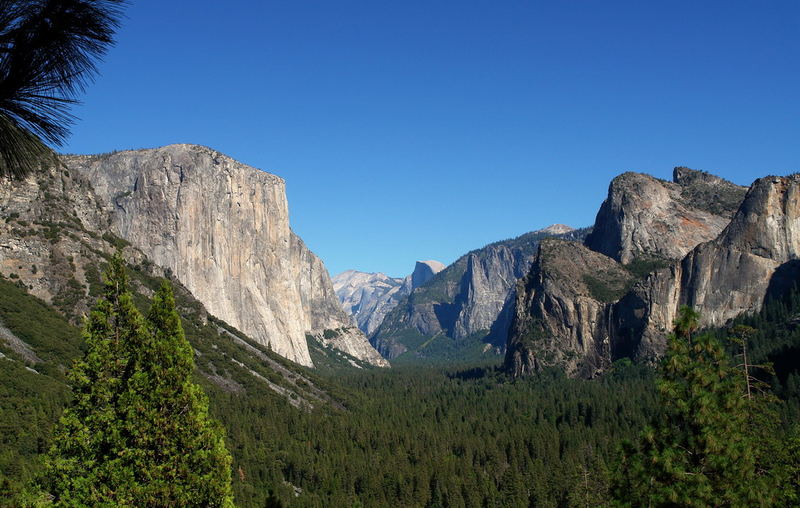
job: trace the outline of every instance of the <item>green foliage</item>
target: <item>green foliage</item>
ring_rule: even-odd
[[[593,276],[588,274],[583,274],[583,281],[586,285],[592,297],[596,300],[602,302],[612,302],[617,300],[625,294],[629,288],[627,281],[619,280],[610,280]]]
[[[501,356],[483,350],[487,345],[484,340],[488,334],[488,330],[482,330],[462,339],[454,339],[442,333],[437,334],[432,337],[427,337],[417,333],[414,339],[402,341],[410,350],[391,361],[393,365],[413,364],[420,365],[439,365],[453,367],[465,364],[475,364],[480,363],[495,364],[501,361]],[[416,330],[411,329],[406,332],[406,338],[414,335]]]
[[[700,314],[692,308],[686,305],[682,305],[679,309],[677,317],[674,322],[675,335],[679,338],[684,340],[687,342],[691,342],[692,334],[698,329]]]
[[[690,184],[681,186],[681,196],[686,203],[690,203],[692,207],[707,211],[717,215],[729,216],[733,214],[738,208],[743,199],[747,189],[728,183],[722,185],[704,181],[702,177],[693,178]],[[708,173],[701,172],[703,175]]]
[[[619,299],[629,292],[635,283],[644,278],[651,272],[668,266],[667,262],[659,258],[641,257],[635,259],[623,267],[625,271],[619,272],[610,270],[592,274],[584,274],[582,279],[594,299],[601,302],[613,302]]]
[[[786,448],[781,441],[780,420],[773,399],[767,396],[747,398],[743,372],[732,365],[722,345],[711,334],[691,335],[697,328],[699,314],[685,305],[675,322],[675,334],[670,336],[666,355],[662,363],[657,388],[663,412],[643,431],[638,447],[627,443],[623,448],[622,459],[614,487],[615,498],[623,506],[784,506],[793,497],[787,465],[797,460],[780,451]]]
[[[225,448],[221,428],[208,420],[206,400],[199,387],[190,381],[193,369],[192,350],[185,338],[170,287],[165,283],[156,295],[146,319],[134,306],[121,258],[117,255],[112,259],[106,277],[104,297],[99,300],[86,325],[84,336],[88,348],[84,358],[76,363],[69,375],[75,399],[62,417],[45,463],[44,485],[59,506],[110,504],[117,506],[231,506],[230,456]]]
[[[234,470],[245,474],[234,479],[238,501],[245,506],[263,506],[268,491],[289,506],[438,506],[558,506],[572,493],[577,496],[576,483],[587,467],[600,467],[588,483],[601,495],[606,488],[605,470],[620,439],[633,436],[655,410],[650,371],[639,366],[598,381],[570,380],[555,371],[513,382],[494,369],[480,367],[456,370],[413,366],[339,373],[327,383],[338,385],[343,408],[323,404],[309,411],[294,409],[286,401],[267,396],[268,390],[254,386],[246,398],[229,394],[215,398],[215,410],[227,423],[234,456]],[[294,487],[302,492],[295,498]]]
[[[654,271],[670,266],[668,261],[660,258],[642,256],[644,257],[638,257],[634,259],[624,267],[638,280],[641,280]]]
[[[313,335],[307,334],[306,339],[310,355],[316,371],[320,373],[331,374],[343,373],[358,368],[371,369],[375,367],[342,351],[326,346]]]
[[[233,453],[233,492],[239,506],[463,506],[601,506],[607,501],[608,466],[614,462],[619,441],[635,438],[648,421],[670,421],[658,413],[651,371],[626,359],[616,361],[608,375],[593,381],[571,380],[554,371],[512,382],[491,368],[396,367],[392,369],[353,369],[346,358],[326,356],[328,364],[320,363],[318,354],[331,355],[326,347],[317,352],[308,340],[313,360],[320,370],[303,369],[271,353],[222,321],[206,315],[201,307],[177,284],[175,300],[198,365],[196,380],[210,396],[209,412],[227,427],[227,448]],[[50,430],[69,394],[56,367],[79,355],[78,334],[53,310],[8,281],[0,281],[0,319],[27,341],[45,362],[32,365],[40,374],[29,371],[12,351],[2,349],[10,358],[0,359],[0,498],[14,496],[11,507],[32,504],[38,493],[24,484],[37,471],[35,457],[49,447]],[[800,345],[800,295],[795,294],[766,304],[764,312],[738,319],[758,329],[747,338],[751,364],[775,362],[775,372],[758,371],[788,403],[782,405],[760,399],[743,405],[748,443],[760,443],[752,451],[757,470],[774,471],[765,499],[786,499],[785,505],[798,505],[794,485],[800,484],[799,441],[797,429],[789,438],[775,414],[797,423],[797,351]],[[127,273],[140,286],[156,291],[160,281],[132,267]],[[288,392],[294,401],[310,401],[297,407],[263,380],[267,379]],[[732,382],[742,388],[743,372],[729,364]],[[140,295],[133,298],[138,309],[147,312],[153,303]],[[36,334],[27,329],[46,323]]]
[[[122,250],[126,247],[130,245],[130,242],[110,232],[106,232],[102,235],[102,239],[111,244],[114,248],[118,250]]]
[[[22,288],[6,280],[0,279],[0,322],[24,342],[32,347],[45,364],[53,367],[69,365],[72,359],[79,355],[81,346],[80,331],[65,321],[62,317],[43,301],[29,294]]]
[[[56,158],[44,142],[60,144],[68,136],[71,119],[69,109],[96,72],[96,59],[102,56],[110,45],[120,14],[121,0],[67,0],[56,2],[33,2],[21,0],[7,0],[2,3],[0,28],[3,50],[0,54],[0,142],[0,175],[21,177]]]

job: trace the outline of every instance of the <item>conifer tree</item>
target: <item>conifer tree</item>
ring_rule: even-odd
[[[104,297],[100,299],[88,320],[84,332],[87,348],[84,358],[76,363],[70,374],[74,395],[74,402],[64,413],[46,460],[45,484],[57,505],[158,506],[232,506],[230,456],[225,448],[222,429],[208,418],[206,399],[200,388],[191,381],[193,367],[192,349],[185,339],[170,286],[165,282],[153,298],[152,306],[146,318],[134,307],[121,257],[117,254],[112,260],[106,275]]]
[[[652,426],[645,429],[638,447],[626,444],[614,488],[615,499],[623,506],[779,506],[778,473],[768,462],[764,450],[773,445],[762,432],[756,432],[752,423],[753,401],[747,398],[743,376],[730,362],[721,344],[709,334],[690,336],[697,322],[697,313],[683,309],[675,324],[677,332],[670,336],[657,387],[664,410]],[[761,425],[777,426],[777,413],[768,411],[766,401],[758,414]]]

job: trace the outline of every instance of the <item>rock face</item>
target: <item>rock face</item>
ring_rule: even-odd
[[[702,326],[720,326],[742,313],[758,311],[769,294],[780,294],[792,285],[800,272],[800,176],[766,177],[755,182],[725,228],[711,240],[693,246],[684,256],[646,274],[607,258],[606,267],[594,266],[583,256],[576,267],[563,259],[577,259],[582,247],[574,245],[565,252],[543,246],[531,271],[520,287],[507,349],[506,366],[515,375],[523,375],[544,365],[563,365],[570,374],[592,377],[616,358],[629,357],[644,361],[654,361],[664,352],[667,335],[681,305],[689,305],[700,312]],[[611,231],[611,239],[602,239],[593,234],[587,241],[587,246],[605,249],[622,260],[635,258],[645,253],[672,257],[698,238],[695,232],[706,229],[684,230],[686,235],[682,241],[675,236],[680,227],[669,230],[666,238],[680,247],[670,251],[664,241],[652,241],[653,224],[680,225],[688,210],[686,203],[649,208],[660,213],[678,213],[680,222],[671,217],[638,215],[644,224],[640,227],[624,218],[636,217],[642,206],[635,198],[619,192],[620,186],[612,184],[609,197],[598,217],[602,231]],[[684,187],[680,199],[687,200],[687,196],[734,196],[732,187],[726,182],[710,175],[678,168],[675,173],[675,183]],[[693,209],[722,216],[730,207],[730,200],[694,198],[702,205]],[[633,210],[622,208],[613,220],[607,213],[611,201],[634,206]],[[609,223],[624,226],[616,229],[607,227]],[[582,278],[585,288],[574,284]],[[731,192],[713,194],[721,188]],[[642,183],[647,180],[637,177],[633,181]]]
[[[632,291],[625,302],[621,302],[616,327],[641,330],[639,343],[625,346],[633,349],[637,357],[647,359],[657,356],[663,348],[663,340],[681,305],[690,305],[701,314],[701,326],[721,326],[740,314],[759,310],[769,295],[779,295],[792,287],[800,272],[800,174],[786,177],[768,177],[757,180],[750,189],[738,212],[718,238],[698,246],[672,267],[656,272]]]
[[[392,359],[409,352],[421,359],[436,359],[447,353],[448,358],[457,359],[466,354],[499,353],[504,346],[513,306],[513,294],[516,280],[528,271],[540,240],[554,234],[546,229],[525,234],[514,239],[497,242],[466,254],[400,301],[395,309],[388,314],[379,328],[369,339],[385,357]],[[587,230],[575,230],[562,225],[557,228],[562,236],[582,239]]]
[[[586,246],[626,264],[638,257],[668,259],[679,259],[700,243],[714,239],[728,223],[744,195],[746,189],[709,174],[684,168],[675,168],[672,182],[666,182],[644,174],[626,173],[615,178],[610,185],[608,197],[599,210],[592,233],[586,239]]]
[[[434,260],[430,260],[426,261],[417,261],[413,272],[412,273],[411,278],[412,290],[423,285],[431,279],[438,273],[444,269],[446,265]]]
[[[451,337],[458,340],[465,338],[479,330],[489,330],[496,321],[509,297],[511,289],[524,270],[526,256],[520,251],[515,252],[506,245],[490,246],[484,252],[467,254],[467,268],[461,280],[461,291],[458,297],[459,308],[452,329]]]
[[[352,329],[352,322],[339,305],[326,269],[323,264],[290,229],[284,181],[277,176],[249,167],[211,149],[193,145],[172,145],[157,149],[120,152],[104,156],[72,156],[63,158],[67,167],[90,181],[104,214],[109,217],[111,230],[143,252],[155,264],[170,270],[210,312],[285,357],[303,365],[312,365],[306,341],[306,333],[316,334],[326,329]],[[353,350],[363,351],[360,359],[383,366],[386,362],[364,344],[366,339],[359,333],[347,334],[354,343]]]
[[[388,312],[396,306],[399,299],[409,293],[410,279],[394,278],[389,277],[382,273],[368,273],[348,270],[333,277],[332,282],[338,298],[347,313],[354,317],[359,327],[365,334],[369,335],[377,329]],[[409,283],[404,285],[405,279],[409,279]]]
[[[336,294],[345,310],[349,314],[355,319],[360,329],[369,336],[376,331],[386,316],[398,303],[402,298],[407,296],[416,288],[426,283],[437,273],[444,269],[445,265],[438,261],[429,260],[427,261],[417,261],[413,273],[405,278],[391,278],[382,273],[368,273],[349,270],[337,275],[332,279]]]
[[[99,274],[94,274],[90,268],[103,259],[98,253],[113,252],[115,247],[97,231],[107,231],[109,218],[102,212],[89,181],[60,167],[53,167],[39,172],[23,180],[0,180],[0,215],[5,219],[0,222],[0,274],[23,285],[28,292],[50,304],[78,325],[80,317],[88,312],[87,297],[88,288],[95,284],[99,285]],[[125,250],[131,260],[142,259],[141,253]]]
[[[579,243],[546,238],[542,242],[530,272],[518,282],[514,318],[510,326],[506,360],[507,367],[515,376],[528,375],[544,366],[561,365],[568,374],[592,377],[610,364],[610,348],[608,304],[603,300],[625,291],[634,276],[622,265],[606,255],[592,251]]]

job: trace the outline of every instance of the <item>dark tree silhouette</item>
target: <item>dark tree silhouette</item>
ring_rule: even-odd
[[[54,155],[47,143],[61,145],[69,134],[69,127],[75,118],[68,111],[97,72],[96,63],[113,43],[113,36],[119,24],[125,0],[0,0],[0,176],[24,177]]]

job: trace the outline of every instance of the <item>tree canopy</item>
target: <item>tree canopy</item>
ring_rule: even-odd
[[[48,159],[52,152],[46,143],[60,145],[69,134],[69,126],[74,119],[69,110],[97,72],[96,62],[113,43],[113,35],[119,24],[124,0],[0,0],[0,175],[20,177],[26,175]]]
[[[222,427],[209,419],[207,400],[199,387],[192,382],[193,350],[185,338],[170,286],[165,282],[155,295],[149,312],[145,318],[133,304],[121,258],[118,254],[112,259],[106,276],[104,297],[99,300],[87,322],[84,335],[88,349],[83,359],[77,362],[69,374],[75,399],[62,417],[46,460],[44,480],[46,488],[58,505],[171,506],[232,506],[230,456],[225,447]]]
[[[781,438],[779,413],[776,409],[777,400],[768,392],[755,396],[749,389],[748,365],[734,366],[721,343],[710,333],[691,335],[697,328],[699,313],[684,305],[675,322],[675,333],[670,335],[657,386],[662,411],[643,432],[638,445],[625,444],[614,488],[615,499],[623,506],[777,506],[796,501],[794,488],[790,486],[790,464],[797,459],[790,456]]]

